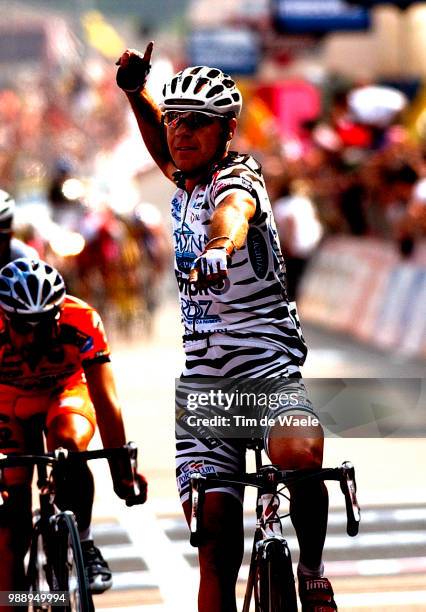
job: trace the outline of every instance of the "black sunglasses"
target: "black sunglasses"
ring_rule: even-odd
[[[183,121],[190,130],[196,130],[211,125],[215,121],[222,118],[221,116],[201,111],[175,111],[171,110],[164,113],[163,118],[164,125],[170,129],[176,129]]]
[[[26,335],[33,332],[43,330],[47,330],[52,328],[59,318],[59,312],[54,317],[50,316],[37,319],[33,319],[16,316],[5,315],[6,320],[12,329],[17,333],[22,335]]]

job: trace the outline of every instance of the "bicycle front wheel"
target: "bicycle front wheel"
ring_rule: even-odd
[[[29,612],[51,612],[52,608],[48,601],[44,601],[39,597],[38,593],[52,592],[57,588],[52,568],[48,560],[47,550],[48,544],[48,537],[47,533],[42,527],[40,520],[38,519],[34,526],[29,552],[27,572],[27,583],[30,597],[29,606]]]
[[[258,551],[258,561],[256,587],[257,591],[256,598],[260,607],[260,612],[297,612],[297,600],[290,552],[285,540],[272,538],[262,543]]]
[[[65,591],[69,593],[69,603],[60,609],[64,612],[92,612],[94,608],[88,587],[88,583],[83,561],[81,546],[76,521],[72,512],[65,511],[58,514],[55,518],[57,545],[55,550],[53,563],[59,591]],[[54,609],[59,612],[57,607]]]

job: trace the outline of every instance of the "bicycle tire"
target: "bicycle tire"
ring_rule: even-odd
[[[59,607],[55,606],[55,612],[91,612],[94,610],[85,569],[79,535],[75,518],[73,513],[69,511],[64,511],[55,516],[56,540],[56,544],[53,563],[55,576],[57,580],[59,591],[65,591],[69,593],[69,603],[63,607]]]
[[[258,561],[256,586],[257,590],[257,599],[259,603],[260,612],[298,612],[295,584],[290,553],[286,541],[276,538],[272,538],[261,543],[258,552]]]
[[[48,560],[47,549],[48,544],[47,540],[48,536],[41,523],[39,518],[34,525],[29,551],[29,556],[26,576],[29,593],[54,591],[56,586],[52,568]],[[47,602],[37,602],[31,601],[28,606],[29,612],[51,612],[52,606]]]

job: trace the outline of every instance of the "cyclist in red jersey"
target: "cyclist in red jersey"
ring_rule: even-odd
[[[102,322],[97,312],[86,303],[66,294],[64,282],[59,273],[46,262],[21,257],[0,269],[0,452],[7,453],[23,452],[29,449],[31,428],[40,421],[45,430],[48,450],[63,446],[69,450],[86,450],[98,424],[104,447],[118,447],[126,443],[125,431],[110,362],[110,353]],[[30,477],[26,470],[16,468],[5,471],[8,499],[0,509],[0,591],[24,589],[23,561],[29,542],[31,527],[31,500]],[[56,497],[57,506],[73,511],[77,519],[89,583],[92,593],[102,593],[112,585],[111,570],[94,544],[90,528],[94,491],[93,477],[87,465],[76,472],[71,468]],[[111,465],[114,489],[119,497],[126,499],[133,494],[133,488],[119,468]],[[146,482],[140,474],[138,478],[141,488],[140,503],[146,500]]]

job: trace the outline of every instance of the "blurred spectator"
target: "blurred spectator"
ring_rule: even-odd
[[[47,197],[49,202],[53,208],[60,207],[69,203],[69,199],[64,192],[64,183],[71,177],[72,165],[70,161],[64,158],[60,158],[55,162],[52,176],[47,187]]]
[[[323,234],[323,228],[318,218],[315,206],[309,195],[308,183],[298,180],[291,183],[288,190],[274,203],[273,210],[281,245],[286,263],[288,297],[292,301],[296,299],[299,284],[309,259],[319,244]]]
[[[15,202],[8,192],[0,189],[0,268],[14,260],[21,257],[25,257],[38,258],[38,254],[34,249],[13,236],[13,232],[12,228],[15,209]]]
[[[139,249],[140,267],[140,283],[141,299],[145,306],[145,319],[147,331],[151,331],[152,318],[160,300],[160,289],[170,265],[172,254],[171,243],[161,214],[157,207],[148,202],[142,202],[136,206],[126,221],[131,236],[135,239]]]
[[[413,195],[415,185],[419,178],[416,170],[410,165],[404,163],[398,167],[383,168],[383,182],[387,186],[385,208],[385,220],[388,224],[391,233],[391,237],[397,241],[401,255],[405,257],[412,254],[414,247],[414,229],[408,213],[408,207]]]
[[[420,235],[426,235],[426,179],[424,178],[419,180],[414,187],[412,197],[408,207],[408,217],[415,234]]]

